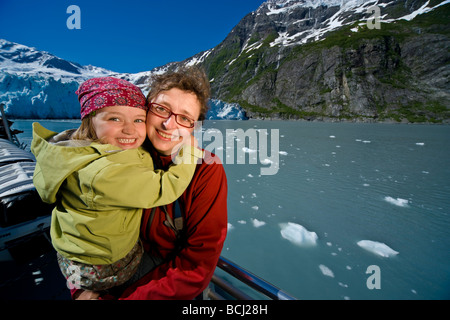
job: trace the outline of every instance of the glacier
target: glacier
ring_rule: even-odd
[[[147,80],[152,74],[159,74],[165,71],[165,67],[151,71],[132,74],[123,74],[93,66],[82,66],[74,62],[64,60],[46,52],[2,39],[0,39],[0,103],[4,104],[5,111],[9,118],[24,119],[80,119],[80,107],[75,92],[81,83],[94,77],[112,76],[128,80],[141,88],[145,95],[148,91]],[[206,119],[211,120],[247,120],[244,110],[237,103],[228,103],[215,99],[210,99],[209,105],[210,109],[207,114]]]
[[[80,116],[80,107],[77,96],[75,92],[78,88],[80,83],[76,81],[64,82],[50,78],[45,78],[41,76],[21,75],[12,75],[4,72],[0,72],[0,103],[5,104],[5,111],[9,118],[22,119],[78,119]],[[215,99],[210,99],[209,104],[210,108],[206,116],[206,120],[249,120],[244,111],[237,103],[228,103]]]
[[[9,118],[26,119],[75,119],[80,117],[80,109],[77,97],[75,93],[79,86],[79,82],[73,81],[64,83],[59,80],[37,76],[25,75],[20,76],[1,72],[0,75],[0,103],[5,104],[5,111]]]
[[[235,103],[227,103],[223,101],[216,99],[210,99],[209,104],[210,108],[206,116],[206,119],[211,120],[249,120],[245,112],[239,104]]]

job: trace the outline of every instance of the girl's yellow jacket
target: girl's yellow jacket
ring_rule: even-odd
[[[138,240],[142,209],[165,205],[173,202],[185,191],[193,176],[198,160],[203,154],[199,149],[188,146],[184,146],[177,156],[176,162],[181,164],[171,166],[168,171],[154,170],[151,156],[143,148],[126,150],[107,144],[91,143],[74,147],[67,141],[61,145],[49,143],[48,140],[58,134],[46,129],[37,123],[33,123],[33,138],[31,149],[37,160],[33,181],[38,192],[44,202],[56,204],[52,214],[51,235],[53,245],[58,252],[69,259],[88,264],[101,265],[110,264],[124,257],[132,248]]]

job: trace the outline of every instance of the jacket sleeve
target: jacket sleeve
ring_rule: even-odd
[[[120,162],[112,163],[98,171],[92,179],[82,179],[82,181],[87,181],[86,190],[83,195],[87,204],[91,206],[94,210],[109,210],[113,207],[138,208],[150,208],[165,205],[173,202],[180,197],[190,183],[195,171],[197,164],[197,160],[202,157],[202,153],[199,149],[188,146],[184,146],[176,158],[178,164],[170,167],[167,171],[159,170],[155,170],[151,167],[145,165],[125,164]]]
[[[139,281],[125,291],[120,299],[139,300],[191,300],[198,296],[209,284],[221,253],[227,232],[227,185],[225,172],[222,165],[205,165],[206,171],[201,173],[200,183],[196,183],[192,201],[186,221],[187,235],[187,243],[185,248],[178,254],[174,260],[163,264],[156,268]]]

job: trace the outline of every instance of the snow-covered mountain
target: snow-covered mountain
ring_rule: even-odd
[[[375,12],[368,9],[376,6],[382,10],[379,23],[390,23],[403,20],[409,21],[420,15],[430,12],[446,4],[450,4],[450,0],[442,0],[434,1],[424,0],[420,1],[400,0],[267,0],[259,8],[247,16],[233,29],[224,42],[229,38],[238,35],[240,44],[240,54],[259,49],[267,40],[267,36],[277,34],[270,42],[270,47],[290,47],[324,39],[328,33],[344,26],[353,24],[359,21],[361,25],[367,25],[368,21],[373,19]],[[223,43],[216,47],[193,56],[182,62],[183,65],[195,65],[204,63],[214,53],[221,49]],[[173,68],[179,64],[170,64],[164,67]],[[236,58],[228,60],[230,65],[237,59]]]
[[[220,45],[179,63],[184,65],[199,64],[205,67],[212,82],[212,92],[216,98],[230,102],[237,102],[247,111],[247,115],[254,118],[299,118],[338,121],[342,119],[366,121],[428,121],[433,122],[450,121],[450,100],[449,65],[450,53],[447,49],[450,45],[449,30],[450,0],[330,0],[326,1],[292,0],[271,0],[263,3],[259,8],[242,19]]]
[[[81,83],[92,77],[113,76],[125,79],[139,86],[146,94],[149,88],[148,79],[155,73],[160,73],[168,69],[164,67],[151,71],[132,74],[122,74],[94,66],[82,66],[75,62],[67,61],[47,52],[37,50],[27,46],[0,39],[0,103],[4,103],[6,112],[10,118],[59,119],[79,118],[79,105],[75,92]],[[228,104],[213,98],[210,103],[210,110],[207,115],[209,119],[246,119],[245,113],[237,104]]]
[[[288,46],[307,43],[312,40],[316,41],[322,39],[326,34],[343,26],[351,24],[360,20],[362,25],[367,24],[368,19],[374,16],[375,11],[369,10],[374,7],[383,8],[394,5],[396,1],[372,0],[325,0],[321,1],[299,0],[269,0],[260,7],[256,12],[257,15],[264,14],[268,16],[274,16],[273,23],[286,25],[285,17],[289,16],[293,18],[289,21],[285,32],[279,32],[279,36],[271,44],[271,46],[279,45]],[[388,23],[400,20],[411,20],[417,16],[431,11],[443,5],[450,3],[450,1],[446,0],[434,5],[427,1],[416,8],[414,1],[397,1],[398,2],[404,2],[404,8],[410,10],[386,11],[379,18],[380,23]],[[305,16],[295,16],[295,12],[299,9],[307,8],[315,10],[318,8],[335,8],[328,17],[323,15],[316,16],[310,11]]]
[[[269,0],[241,20],[218,46],[180,62],[173,62],[152,70],[135,74],[120,74],[107,70],[66,61],[50,54],[0,39],[0,101],[6,104],[8,113],[16,117],[78,117],[78,107],[74,91],[81,82],[94,76],[111,75],[128,80],[137,85],[146,93],[149,89],[151,75],[184,66],[199,65],[205,68],[211,81],[213,97],[211,118],[241,117],[244,113],[240,106],[244,106],[247,116],[261,118],[350,119],[372,120],[448,121],[450,100],[449,67],[449,17],[450,0]],[[375,12],[371,8],[377,8],[379,15],[377,19],[383,27],[369,28]]]
[[[29,76],[47,78],[51,78],[56,81],[61,80],[62,82],[83,81],[93,77],[99,77],[113,74],[115,72],[94,66],[82,66],[77,63],[64,60],[50,53],[43,51],[39,51],[34,48],[0,39],[0,67],[2,72],[22,76]]]

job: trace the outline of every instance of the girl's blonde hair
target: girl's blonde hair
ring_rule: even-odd
[[[83,119],[79,128],[72,134],[71,139],[74,140],[83,140],[98,141],[98,138],[96,134],[92,119],[95,114],[95,112],[89,115]]]

